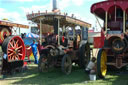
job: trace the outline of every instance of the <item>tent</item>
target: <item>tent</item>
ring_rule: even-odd
[[[32,33],[27,33],[26,36],[26,38],[39,38],[39,35]]]
[[[38,40],[39,36],[39,35],[32,33],[26,33],[25,36],[25,38],[23,38],[24,44],[27,45],[31,45],[33,41],[34,40]],[[37,41],[36,42],[37,44]]]

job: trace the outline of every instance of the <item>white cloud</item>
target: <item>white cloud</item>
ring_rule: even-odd
[[[31,2],[35,0],[17,0],[15,1],[24,2]]]
[[[13,12],[9,12],[9,11],[2,8],[0,8],[0,13],[1,11],[0,15],[0,19],[2,19],[6,18],[11,21],[17,23],[23,24],[27,24],[27,22],[26,18],[23,17],[23,16],[27,17],[26,16],[22,14],[22,15],[19,13],[15,11]]]
[[[40,5],[42,6],[38,5],[34,5],[31,7],[20,7],[24,12],[25,13],[32,13],[32,11],[35,12],[39,12],[37,11],[43,12],[47,10],[47,11],[51,11],[52,9],[52,1],[49,1],[51,2],[45,5]]]
[[[52,11],[52,7],[50,5],[42,6],[35,6],[37,5],[30,7],[29,8],[23,7],[19,7],[26,13],[32,13],[32,11],[35,12],[39,12],[37,11],[44,12],[46,10],[50,11],[51,9]]]
[[[80,6],[84,4],[82,3],[86,0],[72,0],[72,1],[76,6]]]
[[[61,10],[68,7],[69,5],[70,7],[71,1],[72,0],[60,0],[58,1],[59,5],[59,9],[61,9]]]
[[[17,12],[13,11],[15,12],[9,12],[8,10],[1,8],[0,9],[0,13],[1,11],[0,16],[0,20],[1,20],[5,18],[14,23],[15,23],[21,24],[28,25],[28,20],[27,22],[26,15],[25,14],[21,14]],[[29,30],[31,29],[22,29],[21,33],[27,32],[26,33],[31,31]],[[18,31],[17,29],[17,34],[19,34]],[[24,17],[23,18],[23,16],[24,16]]]
[[[32,1],[37,1],[37,0],[2,0],[2,2],[32,2]],[[39,0],[38,1],[39,1]]]

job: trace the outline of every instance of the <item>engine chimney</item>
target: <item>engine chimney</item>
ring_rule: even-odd
[[[53,0],[53,11],[57,10],[57,0]]]

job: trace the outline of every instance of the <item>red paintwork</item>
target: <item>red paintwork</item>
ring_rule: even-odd
[[[103,1],[98,3],[93,4],[91,8],[91,12],[94,13],[99,17],[104,20],[105,20],[105,11],[107,11],[109,15],[110,13],[111,15],[111,16],[110,20],[108,16],[108,29],[109,27],[111,31],[119,31],[120,29],[120,32],[123,28],[123,18],[118,18],[117,16],[116,21],[115,23],[115,13],[114,15],[115,7],[116,5],[116,9],[119,8],[123,10],[128,14],[128,0],[105,0],[107,1]],[[94,39],[94,47],[99,48],[97,47],[102,48],[103,47],[105,38],[104,35],[105,37],[103,30],[105,29],[102,29],[101,33],[101,37],[95,38]],[[109,34],[107,34],[106,39],[108,35]]]
[[[104,31],[102,29],[101,33],[101,37],[94,37],[94,48],[102,48],[104,45],[105,36],[104,35]]]
[[[29,62],[30,60],[30,56],[32,52],[32,48],[28,49],[26,49],[30,47],[31,46],[26,46],[26,48],[25,53],[26,51],[25,55],[28,59]]]
[[[25,56],[25,46],[23,41],[19,36],[15,36],[9,41],[7,49],[8,60],[9,62],[19,60],[24,60]],[[15,51],[16,50],[18,51]]]
[[[26,56],[29,57],[30,56],[32,52],[32,48],[28,49],[27,48],[29,48],[29,46],[26,46],[26,52]]]
[[[99,17],[103,19],[104,19],[105,15],[104,17],[105,13],[105,11],[110,12],[114,10],[113,8],[110,8],[116,5],[117,7],[123,9],[121,10],[125,10],[128,14],[128,0],[107,0],[109,1],[105,1],[93,4],[91,8],[91,12],[94,13]]]

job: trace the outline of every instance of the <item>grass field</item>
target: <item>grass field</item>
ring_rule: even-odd
[[[32,85],[30,84],[35,85],[35,84],[38,85],[128,85],[128,69],[126,73],[125,72],[119,73],[118,71],[108,72],[107,77],[106,75],[106,79],[102,80],[98,78],[97,79],[96,81],[89,81],[89,76],[85,73],[83,69],[81,69],[76,66],[74,66],[71,74],[70,75],[66,75],[62,73],[60,68],[55,69],[52,71],[45,73],[39,73],[38,70],[37,65],[36,65],[32,63],[28,65],[28,70],[24,71],[26,72],[21,73],[17,73],[14,75],[7,75],[6,74],[5,79],[0,79],[0,85],[8,85],[12,84],[19,85],[29,85],[27,84]],[[31,59],[32,60],[34,60],[32,56]]]
[[[15,75],[11,75],[5,76],[7,77],[3,80],[0,80],[0,85],[5,85],[14,84],[18,85],[16,84],[25,84],[23,85],[29,84],[46,85],[128,85],[128,72],[124,74],[125,73],[120,74],[116,72],[109,72],[107,76],[106,75],[106,79],[102,80],[97,78],[97,80],[95,81],[89,81],[89,76],[82,70],[84,69],[80,69],[77,67],[73,67],[72,73],[69,75],[65,75],[61,72],[60,68],[55,69],[52,71],[45,73],[39,73],[37,67],[37,65],[31,64],[30,65],[29,63],[28,70],[22,73],[16,73]]]

